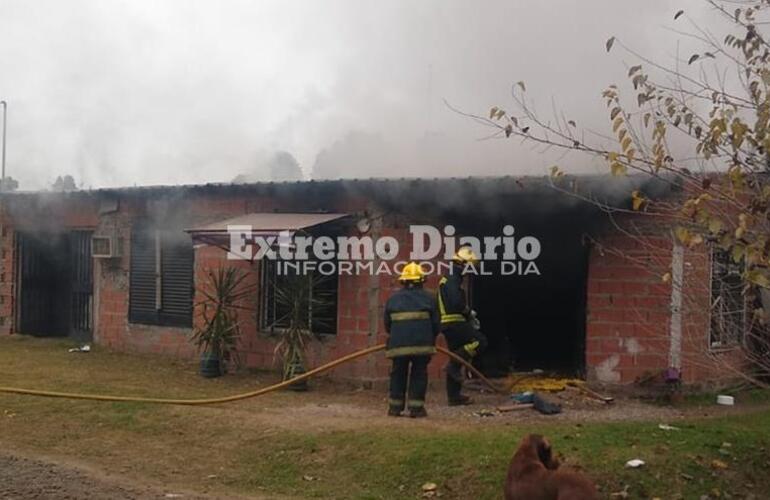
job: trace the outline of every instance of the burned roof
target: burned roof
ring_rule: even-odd
[[[343,196],[356,196],[371,199],[386,208],[418,210],[426,209],[462,210],[472,207],[476,211],[496,210],[501,201],[515,198],[517,207],[535,211],[539,207],[562,208],[585,204],[592,200],[611,206],[628,206],[631,191],[638,190],[652,198],[665,196],[675,188],[675,183],[667,180],[640,175],[617,177],[606,175],[567,175],[557,179],[541,176],[519,176],[424,178],[378,178],[245,183],[214,183],[190,185],[170,185],[105,188],[59,193],[45,191],[6,193],[8,200],[36,198],[50,199],[73,198],[147,198],[184,197],[190,195],[206,195],[223,196],[232,195],[281,196],[306,198],[333,199]]]

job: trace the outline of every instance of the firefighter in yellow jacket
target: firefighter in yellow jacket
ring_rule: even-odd
[[[465,360],[470,361],[487,347],[487,339],[481,332],[474,312],[467,305],[466,294],[463,287],[464,275],[470,266],[475,265],[479,260],[470,247],[460,247],[453,257],[451,272],[446,276],[442,277],[439,283],[438,302],[441,319],[441,329],[450,350]],[[447,367],[446,386],[449,406],[472,404],[472,400],[468,397],[461,394],[463,378],[461,364],[451,359]]]
[[[390,376],[389,405],[388,416],[400,416],[406,406],[409,412],[409,416],[415,418],[428,416],[424,406],[428,380],[427,367],[432,355],[436,352],[435,341],[439,331],[440,319],[435,297],[423,290],[424,272],[418,263],[410,262],[404,267],[399,279],[403,287],[391,296],[385,305],[384,322],[388,337],[386,347],[386,356],[392,360],[392,368]]]

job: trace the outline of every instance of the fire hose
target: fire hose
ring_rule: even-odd
[[[151,403],[156,404],[183,405],[191,406],[219,404],[243,400],[260,396],[285,388],[293,384],[332,369],[340,365],[385,349],[385,344],[380,344],[347,355],[325,364],[292,378],[254,391],[217,398],[197,399],[179,399],[89,394],[49,391],[0,386],[0,392],[13,394],[46,397],[98,401]],[[438,351],[464,366],[494,391],[503,394],[508,394],[508,391],[494,384],[463,358],[444,348],[437,346]]]

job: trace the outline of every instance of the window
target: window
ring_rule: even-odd
[[[131,245],[129,307],[129,322],[168,326],[192,327],[193,293],[193,249],[190,236],[180,231],[158,230],[142,224],[135,226],[132,232]]]
[[[293,311],[297,311],[302,316],[303,328],[309,328],[315,335],[335,335],[337,330],[338,278],[336,274],[326,275],[316,272],[301,274],[289,266],[284,265],[281,261],[266,259],[261,261],[260,326],[262,331],[271,333],[289,327]]]
[[[746,316],[746,306],[743,292],[745,284],[742,277],[742,264],[734,262],[730,254],[720,250],[712,250],[711,292],[711,318],[710,341],[711,347],[723,347],[732,345],[742,342],[745,330]]]

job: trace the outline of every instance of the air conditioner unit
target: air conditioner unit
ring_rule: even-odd
[[[116,258],[122,256],[122,238],[118,238],[117,235],[98,235],[100,236],[94,235],[91,239],[91,253],[94,258]]]

